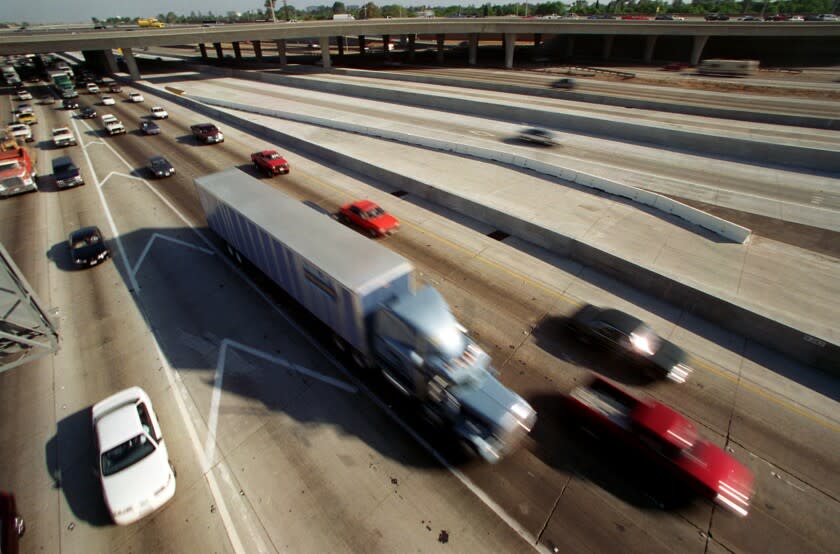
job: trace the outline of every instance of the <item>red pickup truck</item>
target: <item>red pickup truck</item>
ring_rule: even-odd
[[[270,176],[281,174],[288,174],[290,170],[289,162],[277,152],[273,150],[266,150],[257,152],[251,154],[251,159],[256,169]]]
[[[700,436],[692,422],[677,412],[658,402],[637,399],[604,378],[595,377],[590,384],[574,388],[567,398],[573,413],[584,421],[587,427],[594,426],[593,432],[603,431],[610,438],[635,451],[649,463],[654,464],[683,482],[696,492],[740,516],[746,516],[754,489],[754,476],[749,470],[719,447]]]

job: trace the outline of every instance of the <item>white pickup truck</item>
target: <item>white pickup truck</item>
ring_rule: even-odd
[[[102,121],[106,131],[109,136],[120,134],[125,134],[126,130],[124,126],[115,116],[110,114],[102,115]]]

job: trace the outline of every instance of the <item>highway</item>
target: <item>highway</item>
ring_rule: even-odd
[[[49,160],[61,153],[49,147],[46,131],[53,125],[70,122],[83,144],[67,150],[84,169],[86,186],[56,193],[44,176],[40,192],[0,202],[0,236],[44,301],[61,309],[62,350],[54,357],[0,375],[0,446],[21,454],[0,468],[0,483],[16,483],[19,504],[29,518],[26,551],[131,550],[261,551],[338,549],[348,551],[436,550],[522,552],[532,543],[540,550],[606,551],[619,542],[625,551],[829,552],[838,542],[840,451],[837,384],[803,367],[796,383],[773,371],[780,360],[743,357],[738,338],[627,288],[605,287],[602,278],[551,260],[550,254],[495,240],[447,218],[445,208],[393,197],[386,184],[367,181],[288,151],[293,173],[265,182],[331,211],[352,198],[366,196],[379,201],[403,221],[403,231],[383,243],[413,261],[422,275],[444,294],[458,317],[490,352],[505,381],[538,409],[539,423],[521,451],[491,467],[465,458],[443,438],[428,431],[377,379],[348,371],[319,337],[317,328],[256,275],[238,270],[220,253],[218,241],[205,228],[191,178],[236,165],[249,172],[248,154],[267,142],[226,126],[223,146],[196,146],[187,128],[204,117],[148,95],[144,104],[121,103],[103,110],[119,116],[130,130],[126,136],[103,137],[98,120],[72,120],[68,112],[38,105],[39,174],[49,175]],[[562,395],[582,380],[593,369],[685,411],[703,432],[756,472],[758,487],[752,513],[743,521],[697,499],[686,499],[643,469],[626,466],[601,445],[570,427],[560,407]],[[96,481],[89,470],[92,448],[87,410],[98,398],[137,383],[153,395],[179,476],[173,503],[140,524],[125,529],[107,525]],[[613,359],[590,351],[567,336],[561,322],[581,301],[643,308],[656,328],[688,345],[700,367],[687,385],[643,385]],[[564,143],[563,156],[688,177],[690,156],[653,166],[643,146],[616,150],[588,138],[583,145]],[[90,271],[70,271],[65,243],[67,232],[90,222],[99,224],[110,239],[115,259]],[[426,127],[435,119],[416,110],[363,109],[359,115]],[[170,110],[159,137],[139,136],[136,125],[154,102]],[[175,178],[150,182],[143,168],[148,157],[163,152],[179,171]],[[447,114],[447,132],[494,129],[494,137],[509,136],[511,125],[472,121]],[[277,89],[276,98],[335,111],[346,110],[345,100],[308,95],[305,103]],[[247,89],[249,84],[215,80],[211,86]],[[521,183],[542,181],[538,176],[521,174]],[[723,179],[711,169],[707,181]],[[439,155],[425,152],[431,165]]]

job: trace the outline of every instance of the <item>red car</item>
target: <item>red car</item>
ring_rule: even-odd
[[[754,490],[754,477],[750,470],[718,446],[700,436],[692,422],[679,413],[658,402],[635,398],[605,379],[596,376],[590,384],[577,387],[568,396],[569,405],[575,415],[594,427],[593,433],[607,435],[609,440],[623,444],[648,463],[679,479],[695,492],[742,517],[747,515]]]
[[[389,235],[397,231],[400,225],[398,220],[394,217],[386,213],[380,206],[373,202],[368,200],[362,200],[343,205],[340,209],[338,215],[339,220],[356,225],[373,237]]]
[[[251,154],[251,159],[256,169],[270,176],[281,174],[288,174],[290,170],[289,162],[274,150],[266,150],[257,152]]]

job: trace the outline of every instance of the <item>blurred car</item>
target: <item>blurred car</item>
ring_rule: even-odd
[[[88,267],[96,265],[110,257],[110,251],[99,228],[95,226],[84,227],[70,233],[68,240],[72,258],[74,264],[78,266],[84,266]]]
[[[682,62],[670,62],[663,66],[662,70],[669,71],[682,71],[684,68],[689,67],[689,64]]]
[[[96,118],[97,114],[96,110],[92,107],[83,107],[79,112],[79,118],[85,119]]]
[[[795,22],[803,22],[805,21],[803,17],[801,16],[796,15],[788,18],[788,21]]]
[[[104,499],[114,522],[119,525],[126,525],[137,521],[157,510],[173,498],[176,490],[175,473],[169,461],[167,448],[164,442],[159,422],[149,397],[144,390],[136,386],[117,393],[94,405],[92,409],[92,421],[97,447],[99,475]]]
[[[661,20],[668,21],[673,21],[674,17],[668,14],[662,14],[654,16],[654,20],[663,21]]]
[[[750,21],[762,21],[762,19],[761,18],[756,16],[755,16],[748,15],[737,18],[738,21],[745,21],[749,22]]]
[[[71,130],[67,127],[52,128],[52,139],[55,146],[58,147],[75,146],[77,142]]]
[[[150,109],[151,116],[155,119],[168,119],[168,112],[163,108],[159,106],[155,106]]]
[[[39,123],[36,117],[33,113],[18,113],[16,117],[18,122],[23,124],[32,125]]]
[[[551,86],[554,88],[557,88],[569,90],[576,88],[577,84],[574,78],[562,78],[552,82]]]
[[[122,86],[116,83],[112,83],[110,84],[109,85],[108,90],[113,93],[118,93],[122,91],[121,87]]]
[[[706,14],[705,19],[707,21],[727,21],[729,20],[729,16],[724,14],[716,13]]]
[[[102,105],[115,105],[115,102],[116,103],[114,98],[110,96],[102,96],[100,100]]]
[[[18,114],[31,113],[29,114],[34,113],[34,109],[32,105],[27,103],[23,103],[25,104],[19,104],[16,109],[15,112]]]
[[[25,100],[32,100],[32,95],[28,90],[24,89],[17,91],[17,98],[22,101]]]
[[[26,527],[24,519],[17,511],[15,496],[11,492],[0,491],[0,551],[4,554],[19,554],[19,540],[24,535]]]
[[[7,132],[11,134],[15,139],[22,140],[26,142],[32,142],[34,139],[31,128],[27,125],[22,123],[15,123],[17,124],[12,124],[7,127]]]
[[[363,230],[372,237],[383,236],[392,234],[398,230],[400,226],[399,221],[394,217],[387,213],[377,204],[368,200],[361,200],[342,205],[338,213],[338,219],[343,222],[355,225]]]
[[[53,174],[57,188],[61,189],[84,184],[84,179],[78,166],[76,166],[71,157],[67,156],[52,159],[52,168]]]
[[[787,21],[789,17],[783,14],[777,14],[766,17],[765,17],[764,21],[772,21],[774,22]]]
[[[98,85],[94,83],[88,83],[86,86],[87,91],[92,94],[97,94],[101,91]]]
[[[153,176],[157,178],[163,178],[173,176],[176,172],[171,163],[162,156],[155,156],[150,158],[148,167]]]
[[[144,101],[144,98],[140,93],[136,92],[131,92],[128,96],[128,100],[131,102],[135,103],[139,103]]]
[[[77,100],[75,99],[63,99],[62,102],[62,108],[65,109],[77,109],[79,108],[79,104]]]
[[[145,135],[157,135],[161,133],[161,129],[154,121],[145,120],[140,123],[140,128],[141,132]]]
[[[65,98],[78,98],[79,94],[78,93],[75,89],[69,89],[69,88],[62,91],[62,97]]]
[[[550,131],[540,128],[527,128],[520,131],[517,138],[521,141],[546,146],[552,146],[556,144],[556,140],[554,134]]]
[[[56,103],[56,99],[55,97],[51,95],[47,95],[47,96],[40,97],[38,101],[40,103],[44,105],[51,105]]]
[[[818,16],[820,21],[836,21],[840,20],[837,15],[833,14],[821,14]]]
[[[684,383],[692,371],[691,367],[687,365],[688,355],[683,349],[660,337],[647,325],[636,317],[616,309],[601,308],[588,303],[569,320],[569,328],[582,342],[596,341],[601,345],[618,352],[645,367],[645,370],[678,383]]]

